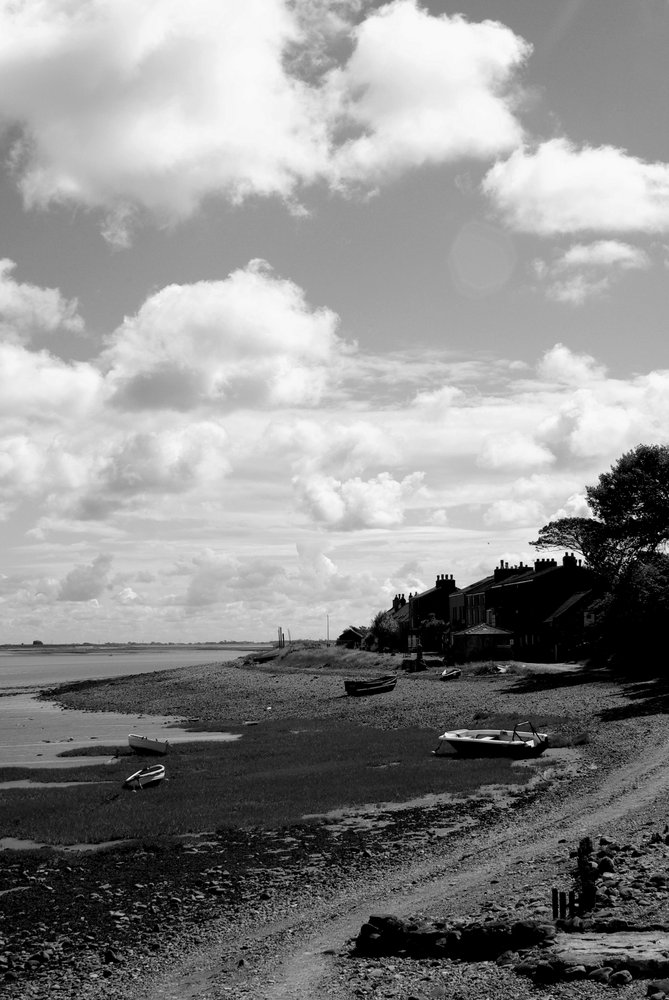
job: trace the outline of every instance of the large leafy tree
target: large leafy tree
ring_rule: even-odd
[[[669,540],[669,445],[640,445],[622,456],[612,467],[610,472],[600,475],[598,484],[585,489],[588,503],[594,514],[614,537],[621,539],[633,539],[639,552],[655,552]]]
[[[588,565],[612,583],[627,576],[641,556],[656,553],[669,541],[669,445],[639,445],[619,459],[608,472],[600,475],[596,485],[586,487],[585,493],[594,518],[565,518],[557,519],[542,527],[537,538],[532,544],[539,549],[567,548],[581,553]]]

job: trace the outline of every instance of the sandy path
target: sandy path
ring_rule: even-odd
[[[388,872],[383,880],[343,885],[339,896],[313,905],[310,915],[301,914],[245,936],[244,965],[238,970],[232,965],[241,952],[232,949],[229,939],[188,959],[186,964],[151,983],[151,1000],[219,1000],[224,997],[253,997],[257,1000],[314,1000],[321,997],[343,1000],[351,996],[332,956],[352,937],[372,912],[391,912],[402,917],[424,912],[430,919],[476,912],[481,903],[493,897],[517,899],[525,882],[540,886],[564,875],[563,885],[574,866],[567,854],[584,834],[625,836],[649,822],[665,822],[669,787],[669,719],[657,716],[627,721],[609,747],[598,746],[596,756],[605,766],[587,771],[568,788],[547,797],[534,811],[506,819],[492,829],[442,849]]]

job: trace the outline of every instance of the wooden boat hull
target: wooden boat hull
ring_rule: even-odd
[[[514,730],[461,730],[447,731],[440,736],[438,746],[434,753],[440,755],[453,750],[462,756],[476,756],[505,757],[513,759],[526,759],[540,756],[548,747],[548,734],[535,732],[519,734],[516,727]]]
[[[166,754],[169,749],[169,745],[168,741],[140,735],[136,734],[128,734],[128,744],[130,748],[138,752],[157,754]]]
[[[164,765],[157,764],[150,767],[140,769],[124,780],[123,784],[125,788],[132,789],[141,789],[150,787],[154,787],[160,783],[165,779],[166,774]]]
[[[366,680],[355,680],[345,681],[345,690],[348,696],[365,696],[385,693],[391,691],[395,688],[397,681],[397,677],[393,675],[387,675],[382,677]]]

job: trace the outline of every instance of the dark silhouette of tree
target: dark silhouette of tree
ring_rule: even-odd
[[[541,528],[537,539],[530,544],[539,549],[569,549],[580,553],[588,565],[611,583],[626,577],[641,555],[657,552],[669,539],[669,445],[639,445],[619,459],[608,472],[600,475],[597,484],[585,488],[588,504],[594,516],[556,519]]]
[[[397,622],[393,616],[387,611],[379,611],[372,620],[366,639],[373,642],[375,639],[378,649],[388,648],[393,649],[397,648],[399,643],[399,627]]]
[[[653,650],[657,641],[657,630],[669,618],[669,557],[663,551],[669,540],[669,445],[639,445],[622,456],[607,472],[600,475],[597,484],[586,487],[585,493],[593,518],[561,518],[544,525],[532,545],[539,549],[567,548],[581,553],[588,565],[600,575],[602,596],[598,603],[596,621],[592,631],[594,647],[599,654],[625,668],[638,669],[639,657],[647,664],[655,661]],[[663,672],[663,666],[657,666],[655,672]]]

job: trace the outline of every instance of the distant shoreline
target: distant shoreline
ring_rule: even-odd
[[[127,654],[157,650],[171,651],[182,649],[215,651],[220,649],[246,651],[273,649],[272,642],[238,641],[214,643],[136,643],[68,644],[20,645],[6,644],[0,645],[0,653],[49,655],[55,653],[72,653],[78,655],[103,652],[107,653],[120,652]]]

